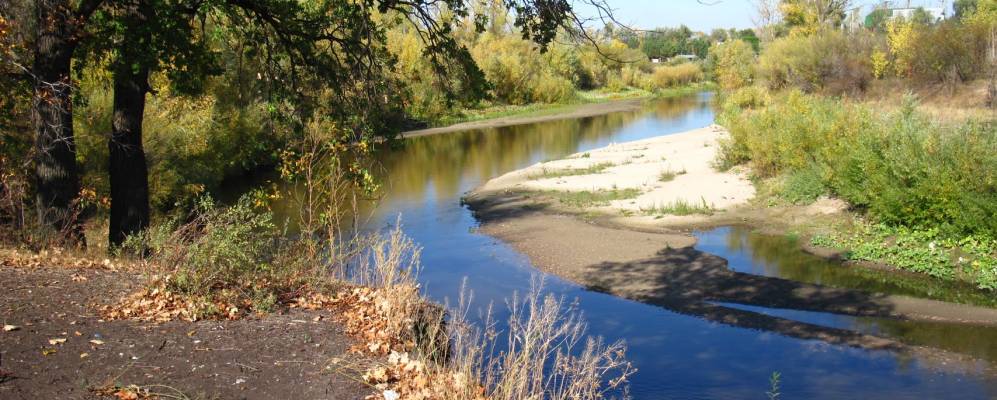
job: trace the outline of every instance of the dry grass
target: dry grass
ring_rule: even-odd
[[[661,66],[655,69],[651,76],[651,80],[656,87],[661,88],[668,88],[702,81],[704,76],[703,72],[699,65],[694,63],[684,63],[673,66]]]

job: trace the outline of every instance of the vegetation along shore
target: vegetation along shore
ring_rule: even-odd
[[[0,398],[158,399],[317,398],[380,400],[552,400],[702,398],[994,398],[997,390],[997,0],[962,0],[906,5],[839,0],[759,0],[744,4],[599,0],[327,0],[0,0],[0,337]]]

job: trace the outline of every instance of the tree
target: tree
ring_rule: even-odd
[[[869,13],[864,20],[864,26],[870,30],[881,33],[886,31],[886,24],[890,17],[890,11],[884,8],[877,8]]]
[[[978,0],[955,0],[953,4],[954,15],[957,19],[961,19],[966,16],[971,14],[977,9]]]
[[[111,228],[108,239],[112,245],[120,244],[126,236],[147,227],[149,218],[147,173],[141,135],[142,116],[150,71],[167,64],[174,80],[185,81],[192,69],[189,62],[200,62],[203,57],[186,57],[190,54],[205,55],[192,40],[196,35],[183,35],[183,30],[196,31],[195,22],[213,18],[239,34],[249,35],[261,41],[260,51],[268,61],[266,72],[274,102],[287,105],[291,124],[299,128],[310,118],[326,118],[347,122],[355,140],[374,134],[391,138],[392,132],[377,113],[380,108],[369,106],[390,97],[390,83],[385,81],[386,71],[394,65],[385,48],[385,36],[375,16],[393,13],[407,20],[417,29],[425,44],[424,55],[438,76],[457,72],[466,78],[461,89],[482,93],[487,86],[483,76],[465,47],[458,44],[452,33],[470,13],[466,2],[459,0],[438,0],[357,2],[344,0],[331,0],[307,4],[293,0],[225,0],[192,2],[157,0],[121,0],[105,9],[100,37],[105,39],[105,44],[94,48],[107,50],[113,56],[114,88],[114,120],[109,142],[111,185]],[[560,29],[572,28],[573,18],[568,0],[513,0],[502,3],[516,12],[514,24],[525,39],[533,40],[544,50]],[[490,15],[476,15],[474,21],[476,31],[483,31]],[[331,115],[314,115],[321,102],[327,105],[321,109]]]
[[[72,207],[81,187],[75,156],[76,152],[73,130],[71,66],[75,51],[80,43],[87,20],[102,4],[103,0],[36,0],[35,5],[35,39],[32,65],[28,71],[34,87],[32,118],[35,131],[34,158],[36,205],[39,221],[61,233],[72,242],[83,243],[82,227]]]
[[[807,35],[813,34],[823,27],[839,27],[846,17],[847,10],[851,8],[851,0],[781,0],[780,11],[783,16],[783,21],[790,30],[790,34]]]

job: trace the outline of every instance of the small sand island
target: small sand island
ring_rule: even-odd
[[[833,287],[732,271],[724,258],[696,250],[692,229],[728,225],[745,225],[771,230],[821,218],[841,218],[846,204],[830,197],[802,206],[768,206],[755,201],[755,189],[744,166],[720,172],[713,164],[726,129],[713,125],[699,129],[627,143],[617,143],[557,160],[538,163],[491,180],[465,196],[464,201],[482,222],[480,232],[501,239],[527,255],[539,268],[592,289],[722,323],[777,332],[789,336],[865,348],[923,352],[886,338],[763,315],[726,307],[717,302],[862,316],[989,325],[997,323],[997,309],[896,295],[870,293],[851,288]],[[950,359],[954,356],[933,351],[929,356]]]
[[[755,189],[744,170],[737,168],[727,171],[719,171],[713,167],[718,141],[725,133],[721,126],[713,125],[704,128],[627,143],[613,144],[600,149],[572,155],[564,159],[539,163],[501,176],[487,183],[475,193],[522,191],[557,198],[567,205],[580,206],[593,211],[632,217],[679,222],[701,221],[703,217],[747,203],[755,195]]]

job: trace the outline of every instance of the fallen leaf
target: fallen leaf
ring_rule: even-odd
[[[47,356],[54,354],[58,351],[54,348],[50,349],[47,348],[42,350],[42,355]]]
[[[80,356],[81,359],[86,358],[89,356],[89,353],[81,353]]]
[[[95,339],[93,339],[89,341],[91,344],[97,345],[101,345],[104,344],[104,341]]]
[[[50,345],[55,345],[65,343],[67,339],[63,338],[55,338],[49,340]]]
[[[11,325],[4,325],[3,327],[3,331],[5,332],[9,332],[19,330],[20,328],[19,326]]]

